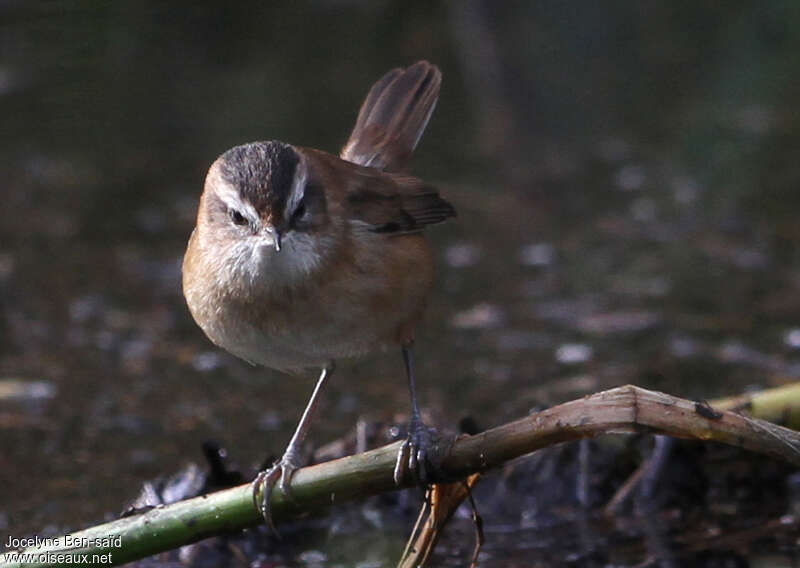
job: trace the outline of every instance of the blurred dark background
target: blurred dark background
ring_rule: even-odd
[[[197,458],[202,440],[218,439],[247,467],[282,451],[314,383],[251,367],[213,347],[191,320],[180,293],[180,263],[208,165],[229,146],[272,138],[336,152],[347,137],[368,86],[388,69],[428,58],[444,71],[442,97],[415,159],[413,173],[435,183],[459,210],[459,219],[429,232],[438,252],[439,283],[418,343],[420,400],[437,425],[450,427],[467,414],[486,427],[523,415],[531,408],[628,382],[702,399],[788,382],[800,376],[800,226],[797,222],[800,176],[800,2],[666,2],[422,2],[330,0],[307,2],[23,2],[4,0],[0,6],[0,535],[80,527],[117,511],[145,480]],[[310,438],[324,444],[349,430],[358,418],[389,421],[408,407],[400,354],[387,353],[341,364]]]

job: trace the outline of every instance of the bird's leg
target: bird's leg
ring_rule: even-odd
[[[413,357],[413,343],[409,342],[402,347],[402,351],[407,374],[411,403],[411,416],[408,427],[408,437],[399,450],[394,471],[394,480],[397,485],[401,484],[406,471],[410,471],[420,483],[428,483],[428,473],[427,468],[432,457],[433,445],[435,430],[428,427],[423,423],[419,409],[416,393],[415,377]]]
[[[323,388],[333,373],[334,367],[332,362],[322,369],[313,392],[293,435],[281,459],[269,469],[259,473],[253,483],[253,495],[254,503],[270,527],[275,531],[270,508],[270,498],[273,489],[277,483],[286,496],[290,497],[290,488],[292,475],[300,466],[300,454],[301,446],[306,437]]]

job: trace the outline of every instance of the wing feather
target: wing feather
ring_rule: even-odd
[[[361,182],[350,188],[346,198],[346,204],[349,218],[366,225],[373,232],[393,234],[404,234],[418,232],[428,225],[442,222],[456,215],[454,207],[440,195],[435,188],[414,177],[381,174],[373,176],[361,176]]]

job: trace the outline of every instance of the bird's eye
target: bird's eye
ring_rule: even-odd
[[[230,208],[228,212],[232,222],[236,225],[247,225],[248,223],[247,219],[238,211]]]
[[[303,225],[309,222],[310,215],[304,201],[301,201],[297,206],[292,214],[291,219],[291,224],[296,227],[299,225]]]

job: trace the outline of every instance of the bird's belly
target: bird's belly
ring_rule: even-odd
[[[334,306],[322,306],[313,301],[295,303],[290,309],[285,307],[271,316],[257,319],[244,318],[220,331],[213,340],[228,351],[250,362],[281,370],[288,370],[322,366],[336,359],[357,356],[395,341],[398,322],[408,316],[399,313],[391,317],[379,317],[375,314],[368,314],[366,308],[341,310]]]
[[[356,250],[356,263],[342,264],[332,263],[328,269],[295,286],[264,290],[251,290],[236,295],[224,293],[211,294],[212,301],[199,301],[193,294],[194,287],[189,282],[187,300],[196,320],[213,342],[237,356],[250,362],[282,370],[289,370],[323,366],[336,359],[357,356],[384,345],[398,344],[412,339],[414,326],[421,316],[432,282],[432,263],[427,245],[420,235],[390,239],[377,248],[378,254]]]

